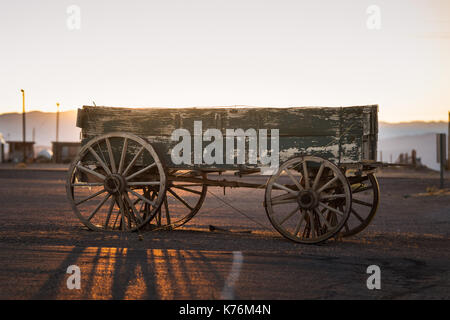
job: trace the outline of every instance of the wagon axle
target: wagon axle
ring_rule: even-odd
[[[315,192],[311,190],[305,190],[300,192],[298,197],[297,198],[298,203],[300,208],[305,209],[312,209],[317,208],[317,207],[319,203],[319,198],[316,192]]]
[[[121,175],[119,174],[112,174],[108,176],[107,176],[105,180],[104,181],[104,186],[105,190],[109,192],[111,194],[115,194],[119,193],[124,192],[127,187],[126,179]]]

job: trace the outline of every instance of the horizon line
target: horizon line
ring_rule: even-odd
[[[450,123],[450,109],[448,112],[449,116],[449,120],[409,120],[407,121],[403,120],[397,121],[393,121],[383,120],[379,119],[379,121],[387,124],[404,124],[417,122],[426,123],[439,123],[441,122],[446,123]],[[56,112],[32,109],[24,113],[30,113],[37,112],[47,114],[55,114]],[[255,108],[255,106],[239,105],[233,105],[229,106],[216,106],[214,107],[210,106],[211,108],[230,107],[251,107]],[[0,114],[0,116],[7,115],[22,114],[22,112],[4,112]],[[60,111],[60,113],[69,112],[73,112],[78,110],[78,108],[73,108],[66,110]],[[142,108],[178,108],[178,107],[133,107],[139,109]],[[193,106],[188,107],[179,107],[180,108],[206,108],[208,107]],[[291,108],[289,107],[279,107],[282,108]],[[104,106],[97,106],[100,107],[106,107]],[[266,107],[269,108],[275,108],[273,107]],[[265,107],[260,107],[263,108]]]

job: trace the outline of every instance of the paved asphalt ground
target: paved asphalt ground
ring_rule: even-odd
[[[352,238],[337,241],[333,240],[321,245],[309,246],[292,243],[279,236],[270,225],[262,206],[263,192],[244,189],[228,189],[225,197],[222,189],[211,187],[210,191],[231,203],[260,223],[253,222],[209,195],[202,209],[190,223],[180,230],[169,232],[145,232],[141,241],[137,233],[117,234],[87,231],[79,222],[70,209],[65,193],[65,171],[48,171],[0,170],[0,299],[214,299],[229,298],[242,299],[450,299],[450,293],[450,196],[411,196],[439,183],[434,179],[380,178],[382,194],[380,209],[372,224],[365,232]],[[381,270],[381,290],[367,290],[367,267],[371,265],[378,265]],[[65,272],[71,264],[81,268],[81,289],[68,290],[66,283],[69,275]],[[209,232],[209,225],[230,229],[232,232]]]

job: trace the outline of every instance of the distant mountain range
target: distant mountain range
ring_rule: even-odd
[[[421,135],[435,133],[444,133],[448,134],[448,123],[443,121],[439,122],[429,122],[413,121],[415,122],[393,123],[379,122],[379,140],[385,139],[404,136],[408,136]]]
[[[422,157],[422,162],[431,168],[437,169],[435,144],[436,145],[435,133],[444,133],[448,134],[448,122],[428,122],[414,121],[416,122],[398,123],[391,123],[379,122],[379,149],[383,154],[383,161],[388,162],[392,156],[394,162],[400,153],[411,152],[412,149],[416,149],[418,157]],[[27,141],[33,140],[33,127],[35,131],[35,138],[36,146],[51,146],[51,142],[56,140],[56,114],[35,111],[27,113],[26,122],[26,129]],[[0,131],[3,135],[5,140],[22,140],[22,115],[18,113],[0,114]],[[80,129],[76,127],[77,110],[60,112],[59,141],[79,141],[80,135]]]
[[[37,146],[51,146],[51,142],[56,140],[56,113],[47,113],[36,111],[26,113],[26,141],[35,141]],[[0,114],[0,133],[2,133],[5,140],[22,140],[22,114],[16,113]],[[80,135],[80,129],[76,127],[77,110],[73,110],[71,111],[61,112],[59,121],[59,141],[79,141]],[[35,136],[33,140],[33,128],[35,131]]]

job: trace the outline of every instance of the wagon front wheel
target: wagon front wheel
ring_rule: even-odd
[[[269,219],[275,229],[285,237],[296,242],[308,244],[314,244],[322,242],[337,234],[346,222],[351,211],[351,189],[345,176],[339,168],[328,160],[312,156],[305,156],[292,159],[281,165],[277,171],[268,181],[265,194],[265,208]]]
[[[163,195],[166,187],[166,176],[161,161],[152,146],[145,140],[135,135],[124,133],[110,133],[92,139],[84,145],[70,167],[66,185],[67,196],[74,212],[83,224],[92,230],[131,231],[135,231],[150,221],[162,204],[164,199]],[[150,200],[143,194],[142,189],[149,186],[158,189],[158,195]],[[143,204],[148,205],[149,210],[145,212],[140,211],[138,207]]]

